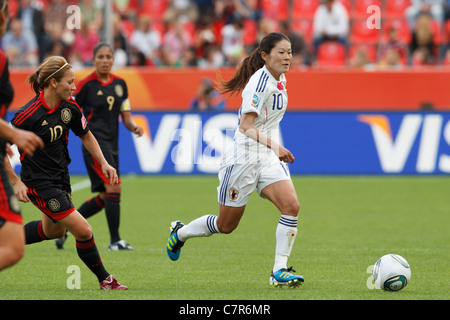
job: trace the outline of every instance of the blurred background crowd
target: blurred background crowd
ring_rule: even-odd
[[[305,68],[326,66],[371,69],[390,69],[436,65],[443,66],[450,65],[450,0],[113,0],[113,13],[111,21],[105,21],[104,0],[9,0],[10,21],[7,32],[1,40],[1,47],[8,55],[11,68],[24,67],[35,67],[46,57],[52,55],[62,55],[76,68],[90,66],[92,62],[92,48],[104,38],[105,22],[112,24],[116,67],[131,66],[215,68],[238,65],[257,45],[262,36],[273,31],[283,32],[291,38],[293,53],[293,68]],[[72,13],[66,9],[71,5],[77,5],[81,12],[80,28],[68,28],[67,21]]]

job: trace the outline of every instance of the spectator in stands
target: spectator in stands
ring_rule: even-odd
[[[181,21],[195,21],[198,19],[199,15],[198,9],[196,4],[191,0],[168,0],[169,4],[168,8],[164,15],[164,21],[169,22],[173,21],[176,19],[181,19]]]
[[[241,18],[246,19],[244,18],[255,20],[259,20],[261,16],[261,13],[258,7],[260,1],[256,0],[233,0],[231,1],[233,5],[235,10],[233,14],[235,18]]]
[[[433,36],[432,23],[432,19],[430,15],[424,13],[420,15],[417,19],[415,27],[412,34],[412,39],[410,45],[410,51],[413,57],[417,61],[421,61],[425,59],[424,63],[428,64],[436,62],[437,47],[434,42]]]
[[[190,106],[192,111],[224,111],[226,103],[224,97],[215,90],[213,83],[209,78],[204,78],[199,87],[196,95],[192,101]]]
[[[160,33],[152,28],[152,22],[149,16],[144,15],[139,18],[138,26],[133,32],[130,39],[130,44],[133,55],[141,57],[145,57],[146,64],[151,65],[157,65],[159,62],[159,48],[161,44],[161,37]]]
[[[47,34],[44,29],[44,19],[42,11],[43,10],[42,6],[38,3],[31,0],[20,0],[20,6],[17,14],[17,18],[21,20],[22,26],[24,30],[29,30],[34,33],[38,46],[39,56],[39,60],[43,60],[46,53],[46,50],[49,46],[49,38]]]
[[[139,9],[139,4],[141,0],[113,0],[113,11],[117,13],[122,17],[129,19],[134,19],[137,17]]]
[[[278,24],[278,21],[268,17],[262,17],[258,22],[257,39],[255,39],[255,48],[260,41],[261,41],[264,36],[270,33],[275,32],[276,32]]]
[[[201,17],[197,23],[193,38],[193,45],[196,51],[196,55],[200,58],[205,57],[206,46],[207,47],[218,43],[218,40],[214,31],[212,21],[210,17]]]
[[[391,26],[388,31],[388,37],[380,42],[380,44],[378,47],[378,52],[377,56],[379,61],[386,61],[391,59],[392,53],[388,51],[393,51],[397,52],[396,56],[398,56],[400,65],[406,65],[408,60],[408,51],[407,44],[399,38],[398,31],[395,27]],[[391,57],[387,57],[388,54]]]
[[[99,31],[102,29],[103,25],[103,8],[97,5],[97,2],[94,0],[81,0],[78,5],[80,8],[81,13],[82,11],[82,17],[87,23],[89,27]]]
[[[353,69],[361,69],[363,70],[372,65],[368,56],[367,51],[360,47],[350,59],[349,63],[349,67]]]
[[[225,63],[225,59],[223,54],[218,45],[214,44],[213,44],[206,46],[204,55],[199,58],[198,57],[197,66],[202,69],[216,69],[222,67]]]
[[[13,19],[10,23],[10,30],[6,32],[3,38],[3,48],[9,59],[10,66],[15,67],[36,67],[39,62],[37,41],[33,32],[29,30],[24,30],[21,21],[18,19]]]
[[[215,0],[193,0],[193,1],[197,6],[199,13],[199,18],[208,16],[210,17],[214,15],[214,4]]]
[[[425,66],[430,65],[430,61],[432,60],[430,52],[428,48],[426,47],[420,47],[413,51],[411,64],[416,67],[419,66]]]
[[[81,63],[85,66],[91,66],[93,59],[93,49],[100,41],[100,35],[98,31],[88,24],[87,20],[81,19],[81,28],[75,31],[75,38],[74,42],[72,46],[72,53],[78,55],[81,59]]]
[[[400,69],[403,64],[400,56],[399,51],[392,47],[388,47],[381,58],[378,63],[378,68],[381,69]]]
[[[64,0],[49,0],[49,3],[44,15],[44,27],[46,31],[50,34],[52,33],[61,32],[66,29],[66,24],[68,16],[67,11],[67,7],[70,5]]]
[[[244,47],[243,36],[243,23],[241,19],[233,18],[231,23],[225,25],[221,30],[221,34],[223,38],[222,43],[222,51],[226,60],[226,64],[231,66],[235,66],[238,64],[245,53]]]
[[[444,20],[444,0],[411,0],[411,6],[405,10],[406,17],[410,26],[411,30],[414,29],[415,24],[418,17],[422,14],[428,14],[435,20],[439,23],[442,24]]]
[[[314,15],[313,25],[314,45],[315,52],[316,52],[320,44],[326,41],[337,41],[348,47],[348,43],[347,40],[349,32],[349,18],[345,6],[338,1],[334,0],[321,0],[321,4],[317,9]]]
[[[116,67],[124,67],[128,65],[128,57],[127,52],[123,49],[122,44],[122,40],[119,36],[115,36],[113,45],[114,51],[114,61],[113,66]]]
[[[181,66],[184,53],[187,50],[191,47],[192,43],[191,35],[186,31],[184,27],[184,23],[179,19],[174,19],[170,25],[169,30],[165,33],[164,38],[162,45],[163,64],[169,66]]]

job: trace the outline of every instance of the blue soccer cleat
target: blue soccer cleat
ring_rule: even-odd
[[[287,268],[283,268],[274,273],[272,271],[270,278],[270,285],[272,285],[275,287],[284,287],[286,286],[290,288],[295,288],[300,286],[304,281],[304,277],[299,275],[295,275],[291,272],[295,272],[291,266],[290,268],[286,269]]]
[[[170,230],[170,237],[169,237],[166,249],[169,257],[172,261],[174,261],[178,260],[181,252],[181,248],[184,244],[184,242],[183,242],[178,239],[177,232],[180,228],[184,226],[184,224],[180,221],[175,221],[171,223]]]

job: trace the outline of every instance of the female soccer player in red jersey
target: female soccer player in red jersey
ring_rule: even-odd
[[[119,117],[121,117],[124,125],[130,131],[142,137],[143,128],[135,123],[132,117],[126,82],[122,79],[111,73],[114,60],[114,53],[112,47],[106,43],[99,43],[94,49],[93,56],[94,72],[80,82],[74,94],[74,98],[85,114],[91,131],[97,140],[106,159],[119,173],[118,143],[119,129]],[[122,240],[119,233],[121,188],[120,179],[118,184],[110,184],[108,178],[104,176],[97,162],[83,145],[83,153],[86,166],[91,182],[91,192],[98,192],[98,195],[88,200],[77,209],[86,219],[100,211],[104,208],[110,233],[110,243],[108,249],[113,251],[134,249],[126,241]],[[57,248],[62,248],[65,237],[56,241]]]
[[[4,160],[8,161],[6,158],[6,152],[10,153],[8,146],[8,141],[12,142],[31,155],[37,147],[44,147],[43,141],[34,133],[22,130],[9,126],[7,122],[3,120],[7,109],[13,98],[14,91],[9,79],[8,62],[6,54],[0,49],[0,155],[0,270],[13,265],[21,259],[25,251],[24,247],[25,243],[20,208],[9,181],[4,166]],[[8,11],[8,4],[7,0],[0,0],[0,38],[5,32],[9,18]]]
[[[95,243],[91,226],[74,207],[71,198],[71,190],[68,166],[71,160],[67,149],[69,129],[79,137],[83,144],[99,163],[104,176],[108,178],[113,185],[119,180],[116,171],[105,159],[97,141],[87,126],[87,122],[79,106],[71,97],[76,88],[74,83],[75,79],[74,71],[64,58],[56,56],[45,59],[37,71],[29,76],[27,80],[31,85],[36,95],[33,99],[18,110],[11,121],[13,126],[36,133],[44,142],[44,148],[36,151],[33,158],[19,148],[21,163],[21,180],[17,176],[10,165],[6,167],[18,200],[25,202],[31,201],[36,207],[42,211],[42,220],[29,222],[24,227],[26,244],[30,244],[60,237],[68,230],[73,234],[76,240],[76,247],[79,257],[97,277],[101,289],[123,290],[128,288],[119,284],[115,278],[107,272],[104,267]]]

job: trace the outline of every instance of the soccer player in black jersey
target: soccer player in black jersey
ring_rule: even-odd
[[[128,130],[142,137],[143,128],[135,123],[132,118],[126,82],[122,79],[111,73],[114,60],[114,53],[112,47],[106,43],[99,43],[94,49],[93,56],[94,72],[80,82],[74,94],[74,98],[83,111],[87,118],[90,129],[97,140],[107,161],[119,172],[118,146],[119,124],[119,115],[122,119],[123,123]],[[91,182],[91,191],[99,194],[88,200],[77,209],[86,219],[104,208],[110,233],[110,241],[108,249],[113,251],[134,249],[126,241],[122,240],[119,234],[121,187],[119,178],[119,183],[111,185],[108,178],[104,176],[97,161],[92,156],[83,145],[84,159]],[[56,240],[57,247],[62,248],[65,238]]]
[[[9,140],[31,155],[37,147],[44,147],[43,141],[38,136],[31,132],[17,129],[9,126],[7,122],[3,120],[7,109],[13,99],[14,91],[9,79],[8,62],[6,54],[0,49],[0,270],[13,265],[21,259],[25,250],[25,244],[22,220],[20,213],[20,208],[9,181],[5,170],[4,161],[9,161],[6,157],[7,152],[12,155],[11,149],[9,149],[8,142]],[[8,4],[7,0],[0,0],[0,38],[5,32],[9,17],[7,8]]]
[[[75,209],[71,199],[71,188],[68,167],[70,160],[67,146],[69,130],[79,137],[83,144],[100,164],[102,172],[112,184],[117,183],[118,179],[116,171],[105,159],[96,139],[90,131],[85,118],[79,106],[71,97],[76,88],[74,83],[75,79],[74,72],[70,64],[62,57],[53,56],[45,59],[37,71],[29,76],[27,80],[31,85],[36,95],[32,100],[18,110],[11,121],[13,126],[36,133],[44,142],[44,148],[36,151],[33,158],[19,148],[21,163],[21,181],[17,176],[10,165],[6,167],[18,200],[25,202],[31,201],[42,213],[42,220],[29,222],[24,227],[26,244],[31,244],[45,240],[58,238],[65,234],[66,229],[74,235],[78,255],[91,271],[96,275],[102,289],[122,290],[128,288],[119,283],[104,267],[94,240],[92,228],[79,212]]]

